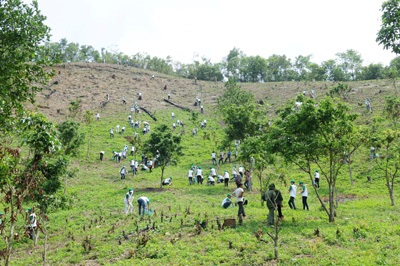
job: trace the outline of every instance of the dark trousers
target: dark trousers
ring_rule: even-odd
[[[228,187],[229,179],[230,178],[225,178],[224,181],[224,186]]]
[[[278,216],[279,218],[283,218],[284,217],[282,213],[282,209],[281,205],[282,207],[282,202],[277,202],[277,206]]]
[[[188,177],[189,181],[189,184],[192,185],[193,181],[193,177]]]
[[[197,178],[197,182],[198,184],[202,184],[203,179],[201,175],[198,175]]]
[[[100,159],[102,162],[104,155],[103,153],[100,153]]]
[[[217,162],[215,158],[212,158],[212,164],[217,164]]]
[[[218,162],[218,164],[220,164],[224,162],[224,159],[222,158],[220,158]]]
[[[288,203],[290,208],[292,209],[296,209],[294,201],[295,198],[291,196]]]
[[[230,201],[228,201],[224,203],[222,207],[226,209],[227,208],[233,203]]]
[[[245,214],[243,202],[237,202],[238,206],[238,214],[239,218],[240,216],[244,217],[246,216]]]
[[[319,178],[315,178],[314,183],[315,181],[315,185],[318,189],[320,187],[319,184]]]
[[[146,208],[146,202],[142,199],[138,199],[138,207],[139,215],[143,215],[142,216],[145,214]]]
[[[307,201],[307,196],[302,196],[302,198],[303,210],[307,209],[308,211],[309,209]]]

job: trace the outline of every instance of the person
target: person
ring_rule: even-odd
[[[224,155],[223,151],[220,151],[219,159],[218,164],[220,164],[224,162]]]
[[[319,183],[320,179],[320,175],[318,171],[319,170],[315,170],[314,177],[315,186],[318,188],[320,187]]]
[[[137,174],[136,173],[135,165],[135,161],[133,158],[130,162],[131,172],[132,170],[133,175]]]
[[[288,203],[290,208],[296,210],[295,204],[294,199],[295,201],[297,186],[296,188],[295,181],[293,180],[291,180],[291,184],[288,191],[289,191],[290,197],[290,198]]]
[[[245,170],[245,180],[244,185],[250,192],[252,189],[252,179],[251,172],[249,170]]]
[[[370,149],[370,160],[371,160],[375,159],[376,155],[375,151],[375,147],[371,146]]]
[[[26,211],[26,212],[28,215],[28,219],[29,223],[28,227],[29,231],[29,235],[30,239],[35,239],[36,237],[36,233],[37,233],[36,229],[37,225],[36,215],[31,208],[28,208]]]
[[[192,185],[193,183],[193,174],[194,172],[192,168],[190,170],[189,168],[188,174],[189,184]]]
[[[239,166],[238,169],[239,174],[242,178],[243,177],[244,171],[244,167],[243,166]]]
[[[224,186],[228,187],[229,179],[229,174],[226,170],[224,173]]]
[[[149,209],[150,203],[150,199],[144,196],[140,196],[137,201],[138,203],[138,207],[139,215],[140,215],[144,216],[148,209]]]
[[[104,151],[100,151],[100,161],[102,161],[104,156]]]
[[[306,209],[309,210],[309,207],[307,201],[308,195],[308,191],[306,186],[301,180],[299,183],[299,188],[300,186],[302,190],[299,194],[303,195],[302,196],[303,211],[304,210]]]
[[[230,206],[233,207],[233,205],[231,199],[232,195],[230,194],[231,193],[227,194],[227,196],[222,202],[221,206],[225,209],[226,209]]]
[[[210,166],[210,176],[213,176],[211,177],[216,178],[217,176],[216,169],[214,167]]]
[[[133,156],[135,151],[135,149],[134,145],[132,145],[130,153],[130,156]]]
[[[121,179],[125,179],[127,171],[126,172],[126,167],[124,164],[120,170]]]
[[[97,113],[96,116],[96,120],[99,121],[100,119],[100,113]]]
[[[236,166],[233,166],[232,171],[232,178],[235,179],[236,179],[237,171],[236,170]]]
[[[239,185],[240,184],[242,183],[242,176],[240,175],[236,175],[235,180],[235,182],[237,186],[238,189]]]
[[[216,158],[216,154],[214,150],[211,155],[212,157],[212,164],[214,165],[215,164],[216,166],[217,163]]]
[[[244,204],[243,198],[244,196],[243,184],[241,183],[237,189],[231,194],[234,194],[236,197],[236,201],[238,205],[238,211],[239,223],[241,224],[242,217],[246,217],[243,204]]]
[[[110,138],[113,138],[114,136],[113,128],[111,128],[109,132],[110,134]]]
[[[268,210],[269,208],[268,218],[267,223],[268,221],[268,225],[274,225],[274,212],[277,207],[276,198],[277,198],[275,190],[275,186],[273,183],[268,186],[268,190],[265,193],[265,199],[267,204]]]
[[[202,169],[200,165],[197,169],[196,178],[197,178],[197,182],[198,184],[202,184],[203,180],[202,171]]]
[[[204,113],[204,109],[203,105],[200,106],[201,111],[202,115]]]
[[[215,185],[215,180],[210,174],[208,177],[207,185]]]
[[[123,106],[124,105],[126,105],[126,100],[124,96],[122,99]]]
[[[132,202],[134,198],[133,192],[133,189],[131,188],[129,188],[129,190],[126,194],[124,199],[125,209],[124,207],[124,212],[127,216],[128,212],[132,214],[133,208]]]
[[[171,115],[172,119],[176,118],[175,117],[174,112],[172,112]]]
[[[148,160],[148,166],[150,173],[152,173],[153,163],[153,161],[152,160]]]
[[[227,156],[224,162],[225,164],[228,160],[230,164],[231,162],[231,155],[232,153],[229,147],[227,154]]]
[[[276,198],[276,202],[278,214],[278,218],[281,219],[285,218],[284,217],[282,213],[283,201],[283,197],[281,193],[278,189],[275,188]]]
[[[3,224],[3,215],[4,215],[1,211],[0,214],[0,228],[4,227],[2,226]]]
[[[171,185],[172,183],[172,177],[170,177],[168,178],[164,180],[163,179],[162,185]]]

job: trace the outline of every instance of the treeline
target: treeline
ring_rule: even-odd
[[[169,56],[165,59],[151,56],[145,53],[139,53],[129,56],[120,52],[110,51],[103,48],[99,51],[88,45],[81,45],[77,43],[69,42],[65,38],[57,42],[47,42],[37,54],[36,60],[40,60],[46,57],[56,62],[94,62],[127,65],[185,78],[195,78],[208,81],[221,81],[228,78],[233,78],[241,82],[265,82],[288,81],[347,81],[380,79],[396,77],[400,69],[400,56],[391,61],[389,67],[381,64],[371,64],[364,67],[362,56],[356,50],[349,50],[345,52],[336,54],[336,58],[328,60],[318,64],[311,61],[311,55],[304,56],[300,55],[292,59],[282,55],[272,55],[267,58],[259,56],[246,56],[244,52],[237,48],[233,48],[221,62],[215,63],[204,57],[189,64],[184,64],[174,60]]]

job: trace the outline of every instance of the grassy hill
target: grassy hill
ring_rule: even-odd
[[[83,121],[83,113],[87,110],[102,114],[100,121],[94,121],[90,150],[87,157],[87,145],[82,147],[79,157],[72,162],[72,166],[79,168],[77,177],[66,180],[66,191],[73,201],[72,208],[49,214],[47,248],[47,265],[293,265],[394,265],[400,263],[399,248],[399,207],[392,207],[383,181],[368,160],[368,147],[362,147],[354,157],[353,172],[355,183],[350,185],[348,172],[343,167],[338,186],[338,206],[336,223],[329,223],[309,184],[309,212],[301,209],[301,196],[296,199],[298,210],[289,209],[287,203],[289,198],[285,182],[272,178],[284,197],[283,220],[279,233],[279,260],[273,260],[274,251],[272,241],[266,233],[275,230],[266,225],[267,207],[261,206],[258,180],[253,176],[253,191],[246,191],[245,196],[249,201],[243,226],[221,230],[217,224],[227,218],[236,218],[237,208],[222,209],[220,205],[225,196],[236,188],[232,181],[227,189],[221,183],[214,186],[196,185],[188,186],[187,171],[192,164],[200,165],[207,173],[211,162],[211,151],[216,151],[223,135],[223,123],[216,109],[216,99],[223,93],[224,83],[188,80],[128,67],[103,64],[65,64],[55,67],[56,74],[45,90],[37,96],[37,103],[33,108],[45,114],[56,123],[66,119],[70,102],[79,99],[81,103],[77,120]],[[159,189],[161,171],[158,167],[151,173],[142,171],[135,177],[129,171],[127,180],[119,180],[119,170],[122,165],[130,166],[127,160],[119,164],[111,159],[112,151],[122,149],[127,142],[126,136],[132,136],[136,131],[128,126],[128,116],[134,100],[156,117],[157,122],[144,112],[133,114],[135,120],[148,121],[153,129],[162,122],[170,126],[177,118],[187,124],[184,132],[176,128],[176,134],[183,134],[184,155],[177,166],[167,167],[165,175],[173,177],[173,185]],[[309,94],[314,86],[317,100],[327,93],[334,84],[330,82],[280,82],[272,83],[241,84],[241,88],[253,92],[257,100],[262,100],[267,117],[272,120],[277,109],[288,100],[305,91]],[[352,111],[360,114],[359,123],[369,123],[373,115],[382,111],[385,96],[393,94],[393,88],[387,80],[347,83],[352,89],[346,101],[352,106]],[[12,265],[41,264],[44,247],[44,237],[40,235],[38,246],[34,247],[31,241],[25,238],[16,244],[12,259]],[[130,186],[134,189],[135,200],[142,195],[149,196],[154,213],[143,218],[138,216],[135,203],[133,215],[123,215],[123,199]],[[191,129],[200,125],[190,123],[190,113],[164,102],[169,92],[174,103],[199,113],[199,107],[194,106],[196,97],[200,98],[206,112],[200,115],[200,120],[207,119],[207,127],[199,132],[197,136],[192,136]],[[266,174],[274,176],[284,172],[287,180],[293,179],[309,183],[304,174],[292,166],[283,165],[275,169],[269,169]],[[110,139],[108,130],[116,125],[127,126],[127,131]],[[232,167],[240,163],[235,161],[217,166],[218,173],[231,172]],[[374,110],[373,114],[365,112],[364,101],[370,97]],[[326,181],[321,180],[320,194],[327,195]],[[269,243],[257,240],[254,234],[260,229],[263,233],[263,239]],[[98,156],[100,149],[106,152],[104,161],[100,162]],[[196,226],[196,221],[208,224],[203,227]],[[138,132],[142,141],[149,137]],[[142,101],[136,100],[139,92],[143,95]],[[373,176],[372,182],[367,182],[366,175]],[[134,157],[141,158],[140,149]],[[175,120],[171,119],[171,112],[175,112]],[[110,98],[104,105],[107,92]],[[82,123],[82,129],[87,132],[87,127]],[[122,105],[123,96],[128,105]],[[399,197],[397,189],[394,196]]]

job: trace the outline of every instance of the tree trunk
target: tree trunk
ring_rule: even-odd
[[[46,266],[47,254],[47,236],[46,223],[47,222],[43,221],[44,229],[44,243],[43,258],[43,266]]]
[[[163,177],[164,173],[165,166],[162,166],[161,169],[162,172],[161,173],[160,188],[162,188]]]
[[[350,155],[348,156],[348,160],[347,162],[349,171],[350,181],[351,186],[353,185],[352,172],[350,160]]]
[[[386,184],[388,189],[391,202],[391,206],[395,206],[394,197],[394,188],[392,183],[392,185],[389,183]]]
[[[330,184],[329,185],[329,222],[334,222],[335,218],[334,219],[335,213],[334,196],[334,192],[335,188],[334,185]]]
[[[8,239],[6,239],[7,245],[6,250],[5,265],[8,266],[10,262],[10,259],[12,250],[13,242],[14,232],[15,222],[11,221],[10,229],[10,233],[9,234]],[[13,215],[13,211],[12,214],[10,215]],[[11,220],[13,220],[12,217]]]

